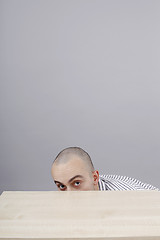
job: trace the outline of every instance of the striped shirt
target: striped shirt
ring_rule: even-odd
[[[99,189],[100,191],[115,190],[150,190],[158,190],[159,192],[159,189],[149,184],[143,183],[140,181],[133,178],[125,177],[127,176],[109,175],[100,175],[99,178],[99,183],[98,181]]]

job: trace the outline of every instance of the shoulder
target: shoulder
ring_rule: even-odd
[[[100,190],[160,190],[157,188],[152,186],[152,185],[145,183],[142,182],[134,178],[129,177],[125,176],[115,175],[100,175],[99,178],[99,184]]]

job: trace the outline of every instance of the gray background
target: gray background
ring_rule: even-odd
[[[0,103],[0,191],[9,190],[55,190],[50,171],[52,161],[59,151],[68,146],[79,146],[85,149],[91,156],[96,169],[102,174],[118,174],[133,177],[160,188],[159,176],[160,164],[160,63],[160,1],[148,0],[119,1],[87,0],[46,0],[42,1],[38,0],[27,1],[17,0],[12,1],[0,0],[0,7]]]

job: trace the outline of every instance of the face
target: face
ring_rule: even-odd
[[[99,190],[98,182],[99,178],[99,174],[98,171],[90,172],[89,171],[84,161],[77,157],[78,156],[73,156],[68,162],[64,163],[55,164],[55,162],[52,166],[51,173],[55,183],[57,186],[59,191],[80,191],[95,190]]]

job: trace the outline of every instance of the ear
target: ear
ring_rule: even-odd
[[[92,173],[93,175],[94,185],[97,185],[99,180],[99,174],[98,170],[96,170]]]

